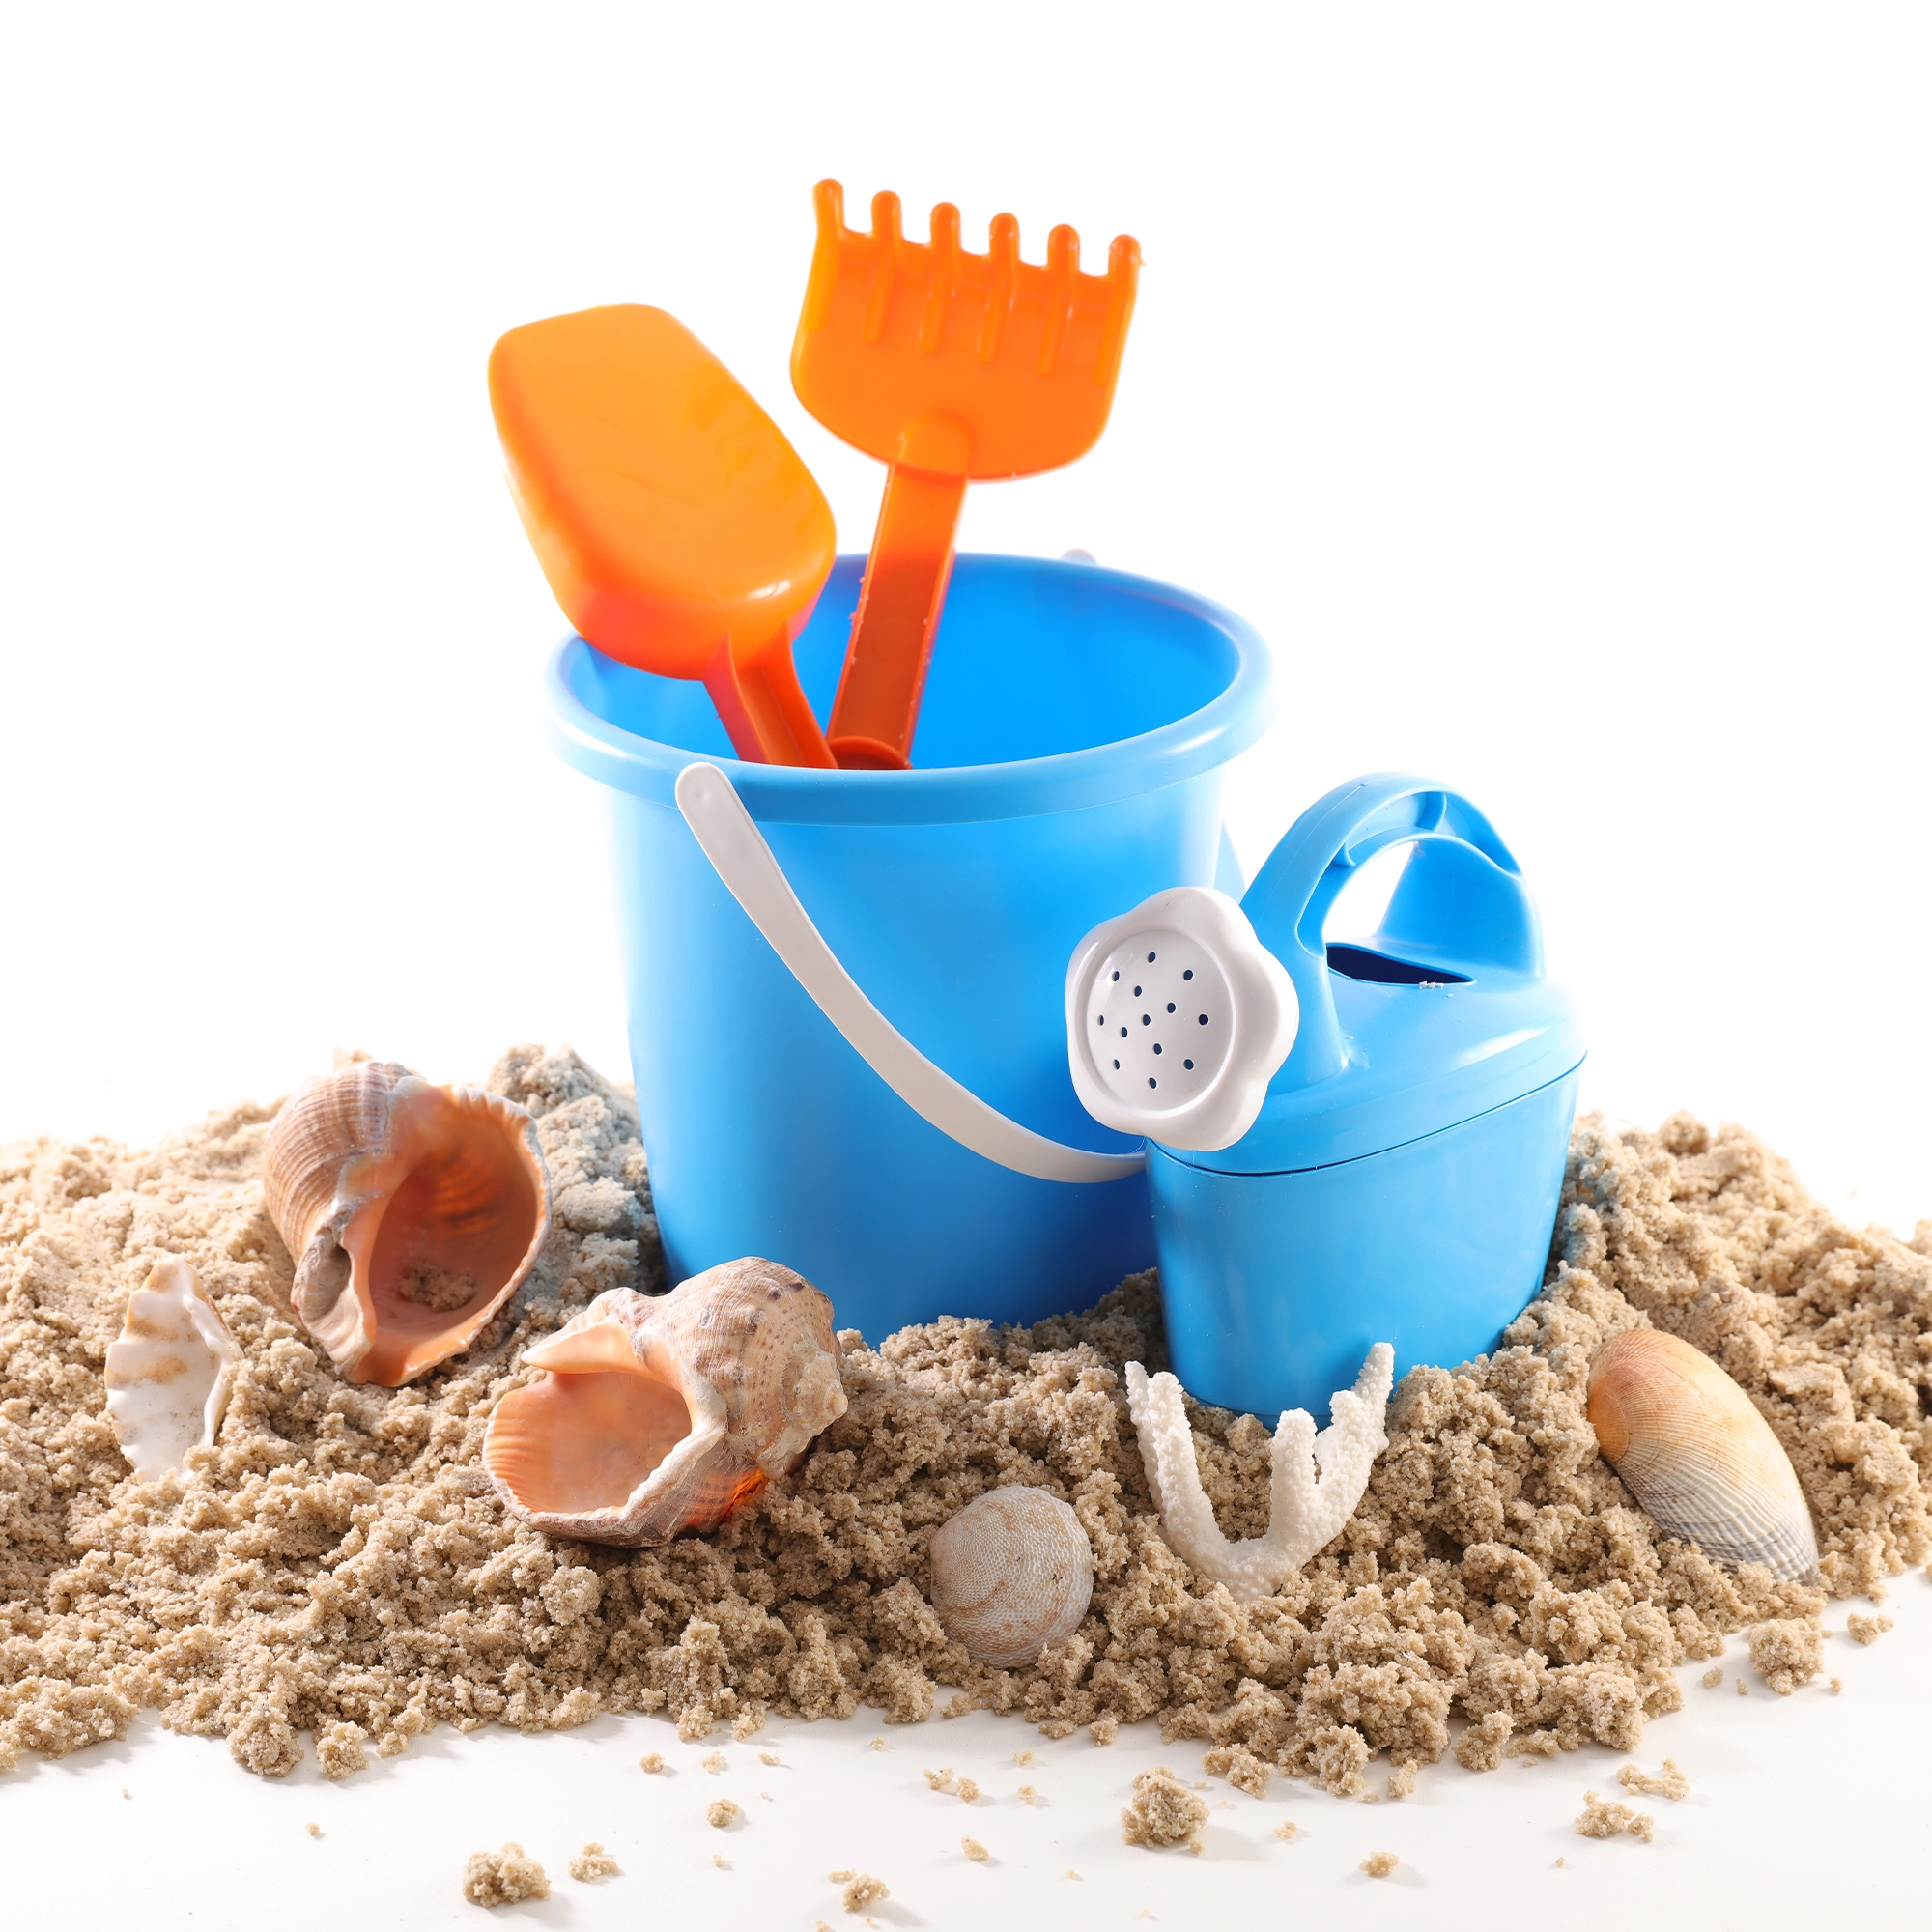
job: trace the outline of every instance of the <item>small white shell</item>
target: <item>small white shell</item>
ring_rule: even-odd
[[[1599,1348],[1591,1363],[1587,1412],[1603,1453],[1645,1511],[1668,1534],[1695,1543],[1713,1560],[1729,1565],[1763,1564],[1776,1580],[1801,1580],[1817,1571],[1818,1555],[1810,1512],[1788,1455],[1745,1391],[1709,1355],[1664,1331],[1642,1327],[1616,1334]]]
[[[526,1350],[522,1361],[549,1373],[503,1398],[493,1413],[482,1451],[483,1464],[511,1512],[546,1533],[634,1548],[661,1544],[687,1530],[707,1531],[770,1477],[795,1468],[814,1437],[846,1410],[830,1299],[795,1272],[756,1257],[713,1267],[656,1299],[628,1290],[606,1291],[555,1334]]]
[[[130,1296],[121,1334],[105,1350],[106,1408],[123,1453],[139,1481],[154,1481],[181,1467],[189,1450],[213,1445],[226,1410],[241,1353],[217,1309],[202,1289],[190,1264],[177,1257],[165,1257],[153,1267],[143,1286]]]
[[[1075,1633],[1091,1601],[1094,1577],[1093,1554],[1088,1535],[1072,1508],[1043,1489],[1007,1485],[984,1493],[951,1518],[932,1538],[929,1549],[933,1607],[944,1630],[976,1660],[1006,1669],[1030,1663],[1047,1647]]]

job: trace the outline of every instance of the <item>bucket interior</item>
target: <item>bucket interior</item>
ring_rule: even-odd
[[[1231,638],[1151,583],[1126,592],[1112,573],[1024,558],[966,555],[957,559],[933,651],[912,756],[915,769],[1009,763],[1103,746],[1158,729],[1202,709],[1229,687],[1239,668],[1239,651]],[[604,721],[639,737],[707,756],[732,758],[732,748],[701,684],[640,672],[599,654],[586,669],[597,690],[579,694]],[[822,724],[830,717],[863,574],[863,556],[840,557],[794,651],[801,683]]]

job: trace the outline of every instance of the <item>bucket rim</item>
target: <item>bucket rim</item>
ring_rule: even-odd
[[[1275,716],[1278,699],[1269,647],[1251,624],[1211,599],[1150,578],[1084,562],[986,553],[964,553],[955,559],[955,576],[1078,572],[1088,583],[1173,608],[1221,633],[1236,649],[1236,674],[1206,705],[1143,734],[1068,752],[1000,763],[884,772],[760,765],[668,744],[624,729],[598,715],[575,694],[571,672],[596,652],[581,636],[570,635],[551,651],[543,678],[550,738],[554,751],[574,768],[611,787],[673,809],[677,774],[696,761],[724,769],[753,818],[766,822],[898,826],[1000,820],[1069,811],[1154,792],[1222,766],[1259,740]]]

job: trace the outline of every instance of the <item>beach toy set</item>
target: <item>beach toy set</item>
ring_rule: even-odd
[[[1101,276],[1082,274],[1073,231],[1055,229],[1043,268],[1019,262],[1017,224],[1001,215],[983,256],[961,248],[956,210],[935,209],[927,244],[906,242],[894,197],[876,197],[870,234],[850,231],[829,182],[790,367],[800,399],[827,426],[890,467],[870,554],[836,558],[825,499],[770,418],[685,329],[658,309],[602,308],[513,329],[492,355],[491,389],[520,513],[576,635],[551,657],[546,684],[553,743],[609,792],[635,1078],[658,1221],[672,1283],[754,1253],[797,1270],[869,1338],[948,1313],[1019,1323],[1090,1303],[1127,1273],[1158,1264],[1175,1370],[1199,1399],[1261,1413],[1324,1408],[1382,1342],[1396,1373],[1486,1350],[1538,1288],[1550,1238],[1583,1047],[1575,1007],[1545,975],[1534,902],[1507,847],[1473,804],[1437,782],[1382,774],[1337,788],[1300,817],[1245,893],[1220,820],[1225,767],[1265,730],[1280,699],[1268,653],[1250,626],[1204,597],[1084,561],[952,554],[966,482],[1030,474],[1079,457],[1104,429],[1136,297],[1139,248],[1121,237]],[[1398,842],[1413,848],[1379,931],[1355,946],[1325,941],[1335,893],[1364,860]]]

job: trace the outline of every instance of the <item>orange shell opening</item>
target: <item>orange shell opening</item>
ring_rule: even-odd
[[[692,1430],[689,1409],[676,1389],[640,1370],[553,1373],[506,1397],[496,1410],[486,1449],[487,1466],[528,1510],[541,1515],[575,1515],[621,1507]]]
[[[374,1340],[353,1372],[355,1378],[395,1386],[452,1352],[487,1317],[491,1304],[525,1265],[544,1213],[539,1182],[518,1131],[485,1108],[443,1110],[423,1131],[424,1151],[384,1204],[362,1284]],[[459,1280],[472,1276],[475,1286],[456,1306],[439,1308],[405,1292],[406,1287]]]

